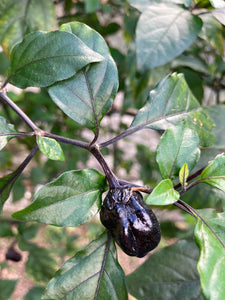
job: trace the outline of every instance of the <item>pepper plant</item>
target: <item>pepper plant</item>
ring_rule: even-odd
[[[9,230],[21,249],[32,253],[46,271],[47,276],[38,281],[35,269],[31,275],[46,288],[35,288],[27,294],[27,300],[36,295],[43,299],[128,299],[128,293],[138,299],[225,299],[225,223],[224,206],[225,178],[224,95],[225,81],[224,44],[225,4],[222,0],[124,1],[54,1],[21,1],[12,0],[0,2],[0,32],[2,69],[0,130],[1,168],[0,189],[0,211],[11,194],[14,198],[22,185],[21,177],[24,170],[33,187],[37,184],[45,182],[34,195],[32,202],[21,210],[14,210],[12,217],[19,222],[17,235]],[[67,227],[77,227],[91,220],[101,210],[101,234],[79,251],[74,250],[72,255],[54,274],[53,261],[46,250],[25,239],[27,228],[36,227],[35,222],[62,227],[62,231]],[[153,131],[159,137],[156,151],[147,149],[146,142],[135,144],[137,151],[136,158],[139,164],[141,184],[119,176],[116,171],[124,165],[128,175],[130,169],[126,155],[127,148],[118,148],[119,142],[142,134],[144,130],[151,144]],[[162,219],[158,222],[150,207],[180,210],[188,225],[189,231],[185,233],[174,225],[169,235],[177,240],[169,246],[166,242],[167,231]],[[154,253],[134,272],[126,276],[118,261],[116,242],[129,255],[142,257],[155,248]],[[101,124],[118,112],[113,102],[119,91],[123,96],[123,103],[119,110],[120,116],[129,114],[133,118],[128,126],[121,122],[116,130]],[[5,171],[13,168],[10,144],[29,152],[23,161],[10,172]],[[5,299],[10,296],[16,283],[9,280],[0,280],[1,289]],[[74,168],[81,160],[84,166],[90,156],[96,158],[100,168]],[[55,10],[59,5],[65,14],[58,16],[58,30],[53,29],[56,23]],[[117,46],[112,47],[112,34],[122,31],[124,39],[117,37]],[[106,153],[114,154],[115,159],[114,168],[107,162]],[[19,94],[12,91],[13,86],[22,89]],[[114,16],[119,16],[121,26],[114,20]],[[28,267],[32,259],[31,254],[28,259]],[[37,90],[27,89],[35,86]]]

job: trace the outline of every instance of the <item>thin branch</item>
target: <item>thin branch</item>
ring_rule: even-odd
[[[6,133],[0,134],[0,137],[8,136],[17,137],[28,137],[33,136],[36,134],[33,132],[17,132],[13,133]]]
[[[179,202],[192,212],[192,213],[197,216],[196,217],[202,221],[213,234],[217,239],[223,247],[224,248],[225,248],[225,244],[223,242],[217,234],[212,228],[201,216],[196,210],[186,203],[184,201],[180,200],[179,201]]]
[[[69,138],[53,134],[38,130],[38,131],[35,132],[36,135],[39,135],[43,137],[48,137],[54,139],[59,142],[72,145],[89,150],[89,143],[88,143],[74,139]]]
[[[21,119],[27,124],[29,128],[33,130],[33,131],[38,130],[38,128],[28,116],[12,101],[4,92],[0,91],[0,100],[4,103],[5,103],[12,108]]]
[[[13,173],[13,175],[9,180],[0,190],[0,194],[12,183],[17,179],[29,163],[31,161],[38,149],[38,144],[37,146],[36,142],[33,148],[29,154],[16,170]]]
[[[92,145],[90,148],[90,152],[93,154],[100,164],[103,170],[110,187],[111,188],[120,188],[121,186],[117,178],[108,165],[103,156],[99,150],[99,149],[97,145]]]

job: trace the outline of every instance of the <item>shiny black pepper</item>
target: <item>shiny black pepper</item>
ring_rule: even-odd
[[[133,192],[131,188],[116,188],[114,189],[110,189],[104,200],[100,213],[100,218],[102,223],[111,233],[114,239],[126,254],[132,256],[143,257],[150,251],[157,247],[160,241],[161,237],[160,225],[155,215],[148,205],[144,201],[141,194],[138,192]]]

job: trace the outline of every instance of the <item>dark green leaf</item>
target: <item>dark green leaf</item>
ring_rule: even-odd
[[[0,42],[8,55],[15,44],[23,39],[24,34],[32,31],[41,30],[50,30],[54,26],[55,20],[55,10],[53,2],[50,0],[43,1],[29,0],[2,0],[0,3],[0,17],[1,21],[0,26]]]
[[[100,4],[100,0],[91,0],[93,1],[88,0],[84,0],[85,4],[85,9],[86,13],[92,13],[99,9],[101,2]]]
[[[161,172],[163,178],[171,178],[179,175],[180,168],[182,167],[184,163],[187,163],[189,170],[192,170],[198,160],[200,156],[199,142],[199,138],[197,132],[193,130],[188,127],[189,123],[183,122],[181,124],[172,127],[166,130],[162,136],[159,143],[157,150],[157,155],[156,159],[159,165]]]
[[[31,289],[26,295],[24,299],[25,300],[40,300],[42,294],[44,289],[43,287],[35,287]]]
[[[77,299],[81,300],[89,299],[104,300],[102,299],[123,300],[128,299],[127,294],[125,276],[117,260],[116,248],[109,236],[105,233],[83,250],[79,252],[73,257],[68,260],[56,274],[56,276],[49,282],[41,299],[53,299],[57,300],[62,299],[68,300],[71,299],[75,300]]]
[[[82,170],[65,172],[55,180],[47,184],[39,190],[32,204],[24,209],[13,214],[15,218],[26,221],[36,221],[48,224],[52,224],[58,226],[77,226],[87,221],[97,213],[101,206],[101,196],[105,189],[106,185],[105,177],[96,170],[94,169],[86,169]]]
[[[6,75],[7,73],[7,71],[10,65],[10,63],[5,53],[4,52],[0,52],[0,74],[2,75]]]
[[[202,289],[206,299],[214,300],[220,300],[224,299],[224,271],[225,243],[224,230],[225,232],[225,218],[224,214],[218,214],[214,213],[210,215],[212,216],[204,217],[204,221],[199,219],[196,225],[195,231],[195,235],[196,241],[200,249],[200,255],[197,267],[200,274],[201,279],[201,283]],[[220,225],[217,224],[219,220]]]
[[[0,280],[0,300],[4,300],[9,299],[15,288],[15,286],[17,282],[16,280]]]
[[[56,140],[49,138],[45,137],[37,136],[37,143],[41,152],[46,155],[49,159],[55,160],[59,160],[64,161],[65,159],[63,151],[60,145]]]
[[[211,207],[216,208],[220,211],[225,209],[225,196],[223,192],[222,191],[215,188],[212,188],[212,186],[206,185],[202,186],[200,183],[192,188],[186,193],[182,196],[182,200],[186,202],[194,208],[197,209],[206,208]]]
[[[145,105],[138,113],[135,117],[130,127],[127,131],[132,132],[145,128],[150,128],[158,130],[164,130],[176,124],[185,119],[189,119],[199,136],[200,142],[201,145],[208,146],[214,142],[214,136],[211,132],[213,125],[211,120],[203,108],[201,108],[198,102],[191,92],[182,74],[178,74],[174,73],[164,78],[158,85],[155,90],[151,91],[148,99]]]
[[[69,32],[78,38],[97,53],[104,57],[103,61],[97,64],[88,65],[88,68],[82,70],[73,77],[65,81],[57,83],[49,88],[49,93],[54,102],[71,118],[80,124],[85,126],[95,131],[104,115],[108,111],[112,104],[112,102],[118,88],[118,75],[116,66],[109,52],[109,50],[103,38],[95,31],[86,25],[78,22],[71,22],[73,23],[66,24],[61,27],[62,32],[67,31]]]
[[[220,155],[214,159],[202,172],[198,178],[199,181],[202,182],[206,183],[219,189],[220,189],[225,192],[225,157],[224,155]]]
[[[216,19],[213,15],[209,13],[210,14],[205,14],[201,15],[201,18],[203,22],[203,25],[201,33],[199,35],[201,38],[209,42],[211,46],[219,52],[222,57],[224,54],[223,34],[223,28],[222,26]]]
[[[32,224],[24,222],[21,222],[18,226],[18,232],[23,239],[27,240],[32,239],[36,236],[38,231],[40,227],[40,225],[36,223]]]
[[[12,133],[16,132],[14,128],[14,125],[10,124],[8,124],[5,118],[0,116],[0,134],[11,133]],[[2,150],[8,142],[13,136],[0,136],[0,150]]]
[[[178,299],[187,300],[194,299],[203,300],[200,287],[199,276],[196,267],[198,256],[198,249],[194,242],[182,240],[171,246],[158,251],[151,256],[144,264],[127,277],[128,287],[129,292],[139,300],[145,300],[150,298],[156,300],[171,300]]]
[[[136,33],[137,62],[138,68],[142,73],[149,69],[166,63],[180,54],[193,43],[201,29],[202,23],[200,18],[191,14],[188,10],[184,9],[179,6],[173,5],[169,3],[162,3],[158,4],[154,3],[150,6],[142,13],[137,24]]]
[[[9,77],[9,82],[21,88],[25,88],[29,86],[45,87],[51,85],[57,81],[66,79],[74,75],[78,71],[90,63],[102,61],[103,57],[89,48],[76,36],[67,32],[58,31],[48,32],[49,33],[41,32],[36,32],[28,34],[21,43],[15,46],[11,54],[11,74]]]
[[[169,179],[164,179],[166,180],[162,180],[153,190],[152,193],[148,196],[147,196],[146,200],[145,200],[147,204],[152,205],[166,205],[171,204],[175,202],[179,199],[180,195],[179,194],[176,190],[174,190],[172,181]]]
[[[9,222],[4,222],[0,221],[0,237],[13,237],[14,235],[13,233],[10,225]]]
[[[20,174],[17,174],[17,172],[13,172],[13,173],[7,175],[1,178],[0,179],[0,214],[1,214],[3,206],[5,202],[8,198],[10,194],[11,190],[13,186],[13,185]]]

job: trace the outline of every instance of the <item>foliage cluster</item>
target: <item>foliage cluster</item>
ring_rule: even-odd
[[[25,299],[128,299],[128,293],[139,299],[225,299],[225,214],[225,170],[224,101],[225,79],[224,45],[225,5],[223,0],[166,0],[54,1],[2,0],[0,4],[0,42],[2,49],[0,56],[0,70],[2,81],[0,93],[0,162],[0,209],[3,213],[0,222],[0,236],[13,240],[8,258],[15,261],[21,258],[14,248],[15,242],[21,251],[28,251],[29,255],[26,264],[27,274],[33,278],[36,286],[26,294]],[[95,217],[101,208],[103,193],[116,185],[143,188],[135,183],[131,183],[129,175],[137,161],[139,168],[139,178],[146,187],[145,203],[160,209],[167,208],[169,213],[175,206],[179,208],[186,225],[185,231],[174,222],[160,219],[162,240],[157,251],[147,259],[145,263],[127,277],[117,259],[117,249],[112,238]],[[22,198],[27,190],[32,190],[32,203],[18,212],[13,208],[13,219],[5,217],[3,206],[11,194],[13,204]],[[77,236],[70,233],[69,227],[77,227],[84,223],[88,224],[90,243],[84,248],[78,250],[76,242]],[[9,299],[16,285],[16,280],[0,279],[0,299]],[[36,244],[35,239],[43,228],[39,223],[51,225],[45,228],[48,241],[46,248]],[[132,158],[127,159],[127,148],[119,145],[123,139],[133,143],[136,151]],[[86,163],[93,155],[97,160],[104,174],[97,169],[87,168]],[[118,107],[113,101],[119,93],[123,96],[122,104]],[[115,123],[115,115],[119,117],[116,126],[103,126],[104,120]],[[105,156],[113,157],[113,168],[108,167]],[[158,136],[156,149],[151,149],[153,136]],[[116,174],[122,169],[127,178],[120,178]],[[72,256],[55,272],[67,255]],[[177,242],[168,246],[167,241],[174,238]],[[124,116],[129,116],[130,124],[126,124]],[[144,131],[148,137],[146,142],[142,135]],[[7,264],[2,263],[0,268],[7,268]],[[15,92],[15,87],[20,88],[19,92]],[[133,137],[140,136],[139,142]],[[23,161],[17,163],[17,157]],[[34,193],[38,185],[42,186]]]

